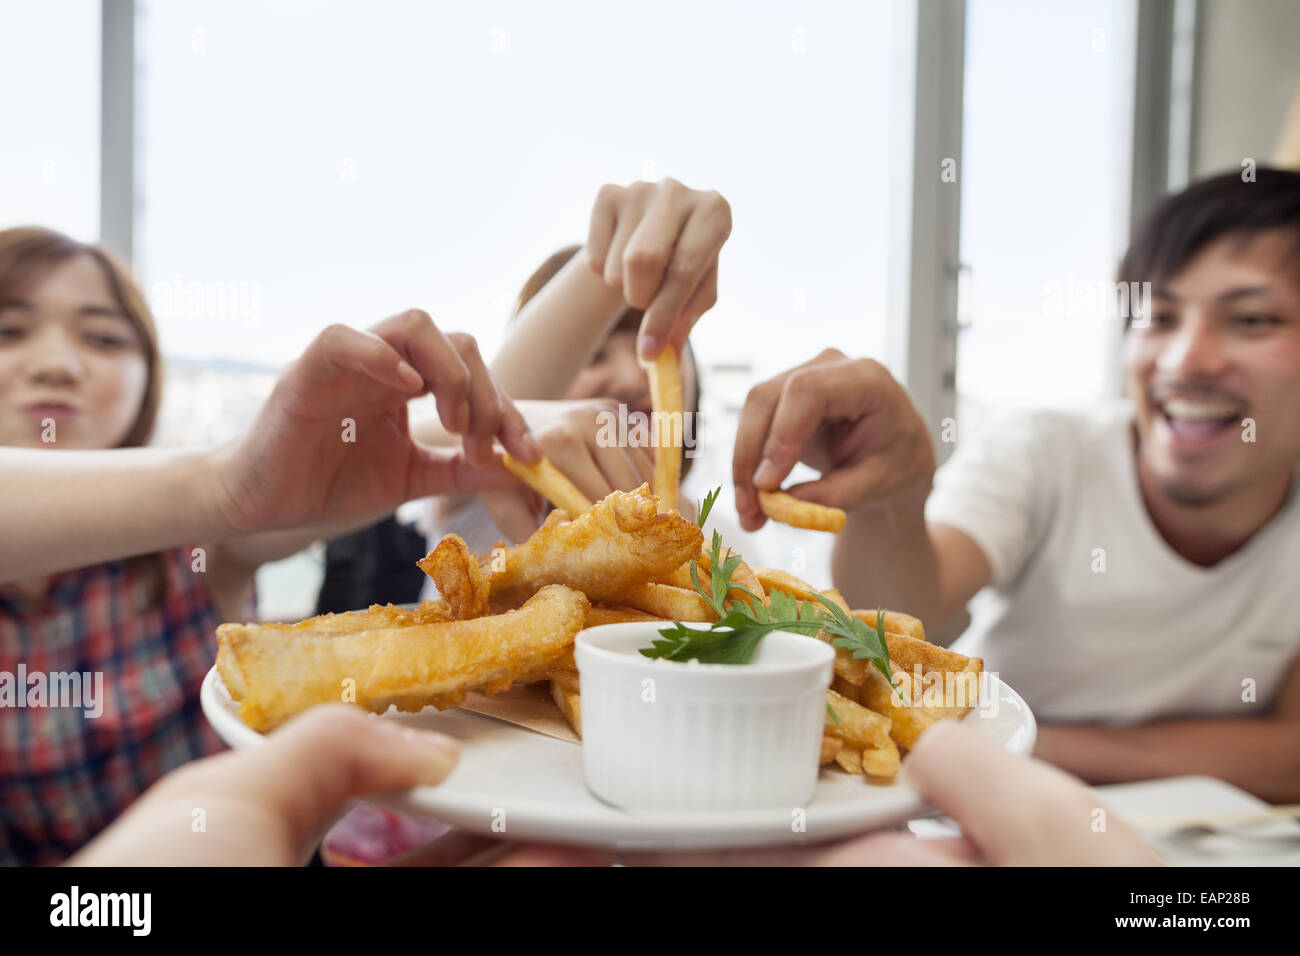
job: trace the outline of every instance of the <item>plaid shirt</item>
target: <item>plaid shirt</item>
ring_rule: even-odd
[[[0,864],[59,864],[112,822],[133,800],[167,772],[224,747],[202,716],[199,700],[201,682],[215,659],[217,614],[203,574],[191,572],[189,548],[162,553],[162,581],[157,602],[149,607],[147,580],[123,560],[61,573],[50,579],[44,598],[33,601],[11,588],[0,587],[0,679],[28,703],[33,674],[81,673],[102,675],[100,700],[84,702],[103,709],[99,716],[88,716],[84,706],[51,706],[61,702],[48,698],[46,706],[19,706],[0,682]],[[27,687],[17,683],[25,670]]]

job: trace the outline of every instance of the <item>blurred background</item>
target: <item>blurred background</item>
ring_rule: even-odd
[[[1300,5],[1290,0],[749,0],[661,0],[654,4],[567,0],[466,3],[377,0],[0,0],[0,228],[33,222],[108,244],[131,262],[157,316],[168,372],[159,445],[222,442],[246,428],[281,366],[331,321],[363,326],[411,305],[429,310],[442,327],[471,331],[492,354],[522,281],[556,248],[583,239],[598,186],[671,176],[694,187],[718,189],[733,205],[734,231],[721,259],[719,302],[693,335],[704,377],[701,472],[727,485],[734,419],[750,385],[830,347],[883,360],[908,386],[941,440],[941,456],[994,407],[1090,404],[1118,394],[1118,326],[1102,299],[1133,224],[1163,193],[1201,176],[1254,163],[1300,164]],[[268,619],[310,614],[321,575],[318,547],[259,572],[261,611]],[[787,528],[766,528],[753,562],[785,567],[798,552],[808,579],[829,581],[826,543]]]

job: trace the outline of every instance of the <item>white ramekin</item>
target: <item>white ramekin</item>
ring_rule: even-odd
[[[637,652],[659,638],[660,622],[635,622],[600,626],[579,632],[574,652],[580,676],[583,760],[587,785],[598,797],[620,808],[638,811],[794,808],[806,805],[815,789],[834,651],[822,640],[778,631],[764,637],[749,664],[741,665],[686,663],[649,659]]]

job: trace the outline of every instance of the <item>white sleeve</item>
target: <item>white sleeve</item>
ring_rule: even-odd
[[[1060,494],[1060,468],[1064,465],[1065,450],[1060,447],[1060,422],[1053,428],[1048,414],[1027,414],[1000,418],[971,438],[959,441],[956,452],[936,473],[934,486],[926,506],[926,520],[953,527],[969,536],[981,549],[992,568],[992,585],[1004,586],[1016,578],[1048,528]]]

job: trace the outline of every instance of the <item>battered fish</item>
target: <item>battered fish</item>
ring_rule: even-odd
[[[592,601],[621,604],[625,594],[641,585],[661,579],[698,554],[703,540],[699,527],[676,512],[658,513],[658,499],[650,493],[648,484],[632,492],[613,492],[580,517],[569,520],[555,513],[526,542],[507,550],[488,578],[493,609],[516,606],[543,585],[562,584],[585,593]]]
[[[482,616],[488,612],[489,587],[486,575],[480,566],[478,558],[472,553],[463,539],[456,534],[448,534],[417,564],[434,582],[453,620],[464,620]]]
[[[321,614],[292,624],[273,623],[254,625],[265,631],[286,633],[307,632],[321,636],[374,630],[389,627],[398,627],[445,622],[454,620],[445,602],[440,599],[422,602],[413,608],[400,608],[391,604],[383,605],[375,604],[365,611]]]
[[[581,627],[590,604],[583,593],[558,585],[543,587],[517,611],[470,620],[328,634],[291,628],[228,624],[218,627],[218,669],[233,698],[240,702],[239,717],[254,730],[266,731],[315,704],[340,701],[351,702],[381,714],[392,704],[405,711],[417,711],[430,704],[442,709],[458,706],[470,690],[499,693],[520,678],[537,679],[564,657]]]

